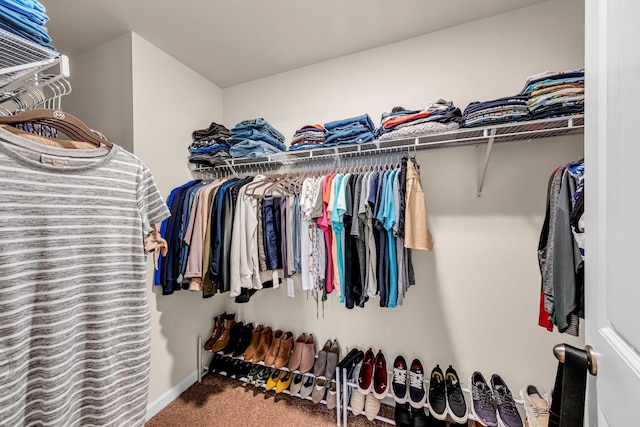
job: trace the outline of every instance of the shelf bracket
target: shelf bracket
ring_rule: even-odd
[[[483,167],[479,178],[477,192],[477,197],[481,197],[485,178],[489,162],[491,155],[496,133],[498,128],[491,128],[488,135],[484,135],[488,137],[488,141],[485,156]]]

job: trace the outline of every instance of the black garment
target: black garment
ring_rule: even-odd
[[[345,238],[344,258],[345,296],[345,308],[352,309],[356,304],[360,305],[363,291],[362,286],[362,279],[360,271],[360,261],[357,246],[357,238],[351,234],[351,230],[353,221],[353,216],[358,214],[354,210],[354,206],[355,186],[358,176],[354,175],[346,177],[347,181],[344,187],[345,195],[346,207],[343,219],[343,231]]]
[[[160,278],[160,283],[163,289],[163,295],[170,295],[176,290],[180,290],[181,286],[177,283],[180,267],[179,263],[181,240],[179,235],[185,196],[189,190],[200,183],[200,180],[195,180],[190,186],[180,189],[175,196],[170,210],[171,216],[168,220],[165,236],[168,242],[168,248],[167,255],[163,260],[161,267]]]

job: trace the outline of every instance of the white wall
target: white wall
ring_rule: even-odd
[[[107,138],[129,151],[133,150],[132,82],[131,35],[127,33],[96,48],[70,59],[70,65],[72,92],[62,100],[62,106],[64,110],[79,118],[91,128],[103,133]]]
[[[213,121],[221,122],[222,116],[222,94],[219,88],[136,34],[132,32],[133,74],[133,118],[134,152],[150,168],[165,199],[172,189],[191,179],[186,160],[192,130],[206,127]],[[198,335],[206,336],[211,333],[212,317],[222,310],[223,302],[221,298],[202,299],[201,293],[184,291],[177,292],[170,296],[162,296],[161,289],[149,286],[149,296],[152,314],[151,363],[151,375],[149,391],[149,403],[153,401],[191,375],[196,369],[196,341]],[[149,263],[149,283],[152,283],[152,267]]]
[[[515,394],[525,383],[535,383],[543,390],[553,386],[556,362],[552,354],[553,345],[562,341],[580,346],[584,340],[549,332],[537,326],[538,301],[540,284],[536,250],[545,210],[547,180],[555,167],[583,156],[582,136],[529,141],[496,145],[481,198],[475,196],[478,172],[484,155],[484,146],[441,149],[418,152],[430,226],[436,243],[433,252],[413,252],[418,284],[410,290],[403,308],[381,309],[374,300],[363,309],[345,310],[332,295],[326,304],[324,318],[316,319],[316,303],[298,290],[295,300],[287,298],[285,289],[260,291],[248,304],[236,306],[229,300],[227,310],[237,310],[241,318],[299,332],[314,332],[319,346],[328,338],[338,338],[343,347],[382,348],[391,364],[397,354],[420,358],[428,372],[436,363],[455,366],[464,381],[475,369],[483,372],[488,381],[491,373],[501,373]],[[414,110],[442,97],[463,108],[470,102],[512,95],[520,91],[529,74],[584,66],[584,6],[582,0],[554,0],[512,12],[240,85],[223,90],[224,122],[229,128],[242,119],[264,117],[289,138],[300,126],[369,113],[377,124],[381,113],[399,105]]]

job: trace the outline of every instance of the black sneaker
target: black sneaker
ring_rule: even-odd
[[[393,367],[392,386],[392,393],[396,402],[399,404],[403,404],[407,402],[408,398],[407,382],[407,378],[408,368],[405,359],[400,355],[395,358]]]
[[[431,372],[428,396],[429,404],[429,411],[431,416],[437,420],[444,421],[447,416],[447,409],[446,388],[444,375],[439,365],[437,365]]]
[[[468,408],[460,385],[459,378],[455,370],[454,370],[450,364],[445,375],[447,402],[447,409],[452,420],[456,423],[462,424],[467,422],[468,416]]]
[[[423,408],[427,398],[424,386],[424,372],[422,364],[418,359],[414,359],[409,370],[409,402],[411,406],[417,409]]]
[[[493,394],[497,404],[497,415],[498,425],[506,427],[522,427],[523,425],[510,390],[502,378],[498,374],[493,374],[490,381]]]

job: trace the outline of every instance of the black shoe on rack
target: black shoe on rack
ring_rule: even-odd
[[[254,327],[253,323],[249,323],[244,326],[240,332],[240,336],[238,341],[232,353],[233,357],[237,357],[243,354],[246,350],[251,342],[252,334]]]
[[[447,416],[447,410],[446,387],[444,375],[438,364],[432,371],[430,378],[428,398],[430,416],[441,421],[445,420]]]
[[[401,404],[397,403],[395,407],[394,415],[394,419],[396,426],[401,427],[412,427],[411,406],[407,403]]]
[[[236,374],[236,379],[246,378],[248,374],[254,365],[250,362],[245,362],[241,360],[240,359],[240,364]]]
[[[222,350],[223,354],[227,356],[231,356],[231,355],[237,346],[243,331],[244,325],[242,321],[236,323],[231,327],[230,336],[228,343]]]
[[[411,407],[411,418],[412,422],[411,427],[429,427],[429,420],[425,412],[425,408],[416,409]]]
[[[466,423],[468,418],[468,408],[460,385],[459,378],[456,371],[455,371],[450,364],[447,370],[446,369],[445,377],[447,400],[447,409],[451,418],[455,423],[462,424]]]
[[[209,366],[209,372],[210,374],[214,374],[218,372],[219,368],[220,368],[223,357],[222,355],[218,353],[214,353],[213,356],[210,361]]]

